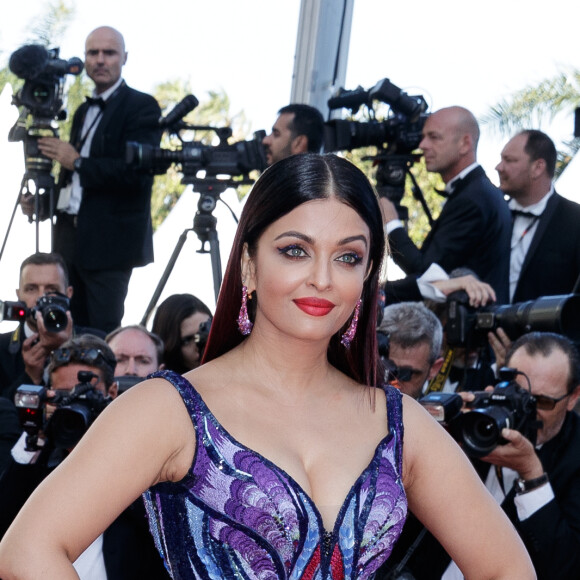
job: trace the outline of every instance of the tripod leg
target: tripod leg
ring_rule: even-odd
[[[35,250],[37,254],[39,252],[40,226],[39,212],[40,206],[39,195],[38,192],[35,196],[35,213],[36,217],[35,224],[36,243]]]
[[[0,253],[0,261],[1,261],[6,245],[7,241],[17,209],[19,205],[23,187],[24,187],[24,180],[21,186],[21,189],[18,194],[16,202],[12,212],[6,232]]]
[[[142,326],[146,326],[151,314],[154,309],[171,273],[187,237],[188,232],[192,229],[187,229],[181,234],[179,239],[161,278],[158,284],[147,308],[140,323]]]

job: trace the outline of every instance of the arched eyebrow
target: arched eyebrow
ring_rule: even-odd
[[[275,238],[275,241],[285,237],[294,237],[300,239],[309,244],[313,244],[314,242],[313,238],[307,235],[297,231],[289,231],[281,234]],[[340,246],[348,244],[359,240],[363,242],[365,246],[365,248],[368,247],[368,243],[367,238],[363,235],[358,235],[340,239],[336,244]]]
[[[359,240],[363,242],[365,246],[365,248],[368,247],[368,243],[367,238],[363,235],[356,235],[358,236],[353,236],[345,238],[341,240],[339,240],[339,245],[343,245],[351,243]]]

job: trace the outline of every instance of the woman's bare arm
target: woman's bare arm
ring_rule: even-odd
[[[24,579],[64,580],[77,577],[72,563],[115,519],[128,506],[145,490],[159,481],[182,479],[191,463],[195,446],[194,429],[181,397],[174,387],[162,379],[153,379],[135,386],[109,405],[83,437],[71,454],[33,493],[7,532],[0,545],[0,577],[5,580]]]

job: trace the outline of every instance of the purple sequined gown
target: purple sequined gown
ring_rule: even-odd
[[[332,532],[325,532],[320,514],[312,500],[288,474],[264,457],[235,440],[218,422],[192,385],[184,378],[170,371],[156,373],[172,383],[180,393],[189,412],[196,432],[197,446],[192,466],[184,479],[176,483],[167,482],[156,485],[144,494],[150,525],[157,547],[174,579],[311,580],[369,579],[389,555],[402,530],[407,510],[407,502],[401,479],[402,469],[402,410],[400,393],[394,387],[386,387],[389,433],[377,446],[373,459],[356,481],[345,499]]]

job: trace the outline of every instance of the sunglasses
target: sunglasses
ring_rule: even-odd
[[[394,365],[392,372],[399,381],[403,382],[407,382],[411,380],[413,376],[419,376],[425,373],[424,371],[416,369],[406,366],[400,366]]]
[[[71,348],[66,347],[64,348],[59,348],[52,352],[51,358],[54,363],[58,365],[62,365],[67,364],[71,361],[90,365],[94,365],[99,359],[101,356],[102,361],[106,362],[103,354],[101,350],[96,348],[83,349]]]
[[[558,402],[563,400],[571,395],[571,392],[558,398],[554,398],[544,395],[534,395],[536,402],[536,408],[542,410],[553,410]]]

